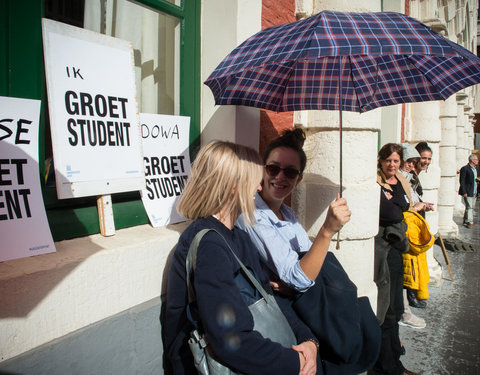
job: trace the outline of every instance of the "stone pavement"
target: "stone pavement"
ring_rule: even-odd
[[[444,281],[441,287],[429,286],[430,297],[427,303],[426,309],[411,308],[415,314],[425,319],[427,327],[423,329],[414,329],[400,326],[400,337],[406,349],[406,355],[400,358],[406,369],[413,371],[420,372],[424,375],[480,375],[480,230],[479,211],[480,199],[477,199],[474,221],[476,225],[471,229],[465,228],[462,224],[462,217],[458,216],[454,218],[459,227],[459,237],[457,241],[445,240],[454,280],[451,281],[444,257],[440,249],[436,246],[434,255],[443,267],[443,275]]]

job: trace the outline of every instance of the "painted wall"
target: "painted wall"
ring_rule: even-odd
[[[226,55],[247,38],[261,30],[262,0],[210,0],[202,2],[202,53],[201,58],[202,62],[201,75],[202,82],[204,82]],[[216,139],[228,140],[246,145],[258,150],[259,138],[260,110],[255,108],[228,106],[215,106],[213,95],[207,85],[202,85],[202,143],[206,143],[211,140]]]
[[[159,228],[152,228],[149,224],[120,230],[112,237],[94,235],[56,243],[57,253],[0,263],[0,294],[2,302],[0,306],[0,369],[4,361],[41,346],[83,329],[91,325],[114,316],[143,303],[153,300],[160,305],[160,296],[166,288],[165,266],[181,232],[186,228],[186,222]],[[103,362],[115,361],[114,357],[105,356]],[[158,331],[159,325],[157,321],[150,329]],[[118,333],[111,331],[110,335],[115,338]],[[40,356],[38,366],[43,364]],[[92,340],[91,345],[96,346],[96,342]],[[15,363],[23,363],[23,358]],[[161,314],[158,308],[157,317]],[[72,351],[72,358],[76,355]]]

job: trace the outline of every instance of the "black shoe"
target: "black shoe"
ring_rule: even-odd
[[[423,300],[419,300],[416,298],[414,290],[410,289],[407,289],[407,299],[411,307],[420,308],[426,308],[427,303]]]
[[[404,371],[402,375],[421,375],[421,373],[414,372],[406,369],[404,369]]]

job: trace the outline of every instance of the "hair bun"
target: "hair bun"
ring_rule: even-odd
[[[285,130],[282,134],[282,138],[283,138],[285,143],[288,144],[292,145],[294,147],[302,148],[306,139],[306,136],[304,132],[301,128],[296,128],[291,130],[289,129]]]
[[[432,150],[428,144],[427,142],[423,141],[421,142],[419,142],[415,147],[417,151],[421,154],[422,152],[427,151],[432,152]]]

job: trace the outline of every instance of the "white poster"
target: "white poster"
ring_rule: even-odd
[[[0,253],[0,261],[4,261],[14,259],[54,252],[55,248],[48,223],[41,192],[38,159],[38,141],[40,106],[41,101],[4,97],[0,97],[0,236],[1,240]]]
[[[157,227],[186,220],[176,211],[176,206],[190,173],[189,138],[190,117],[174,116],[141,113],[140,116],[142,133],[146,182],[146,188],[141,194],[143,203],[152,226]]]
[[[136,95],[133,48],[130,42],[43,18],[43,40],[46,71],[48,99],[57,191],[59,199],[86,196],[107,194],[124,191],[141,190],[145,188],[138,109]]]

